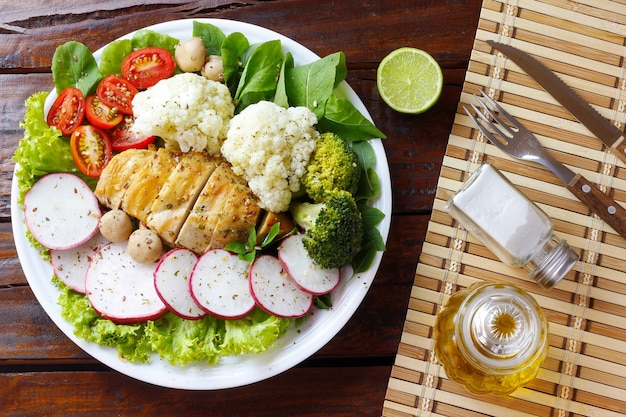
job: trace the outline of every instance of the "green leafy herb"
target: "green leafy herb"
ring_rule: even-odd
[[[354,197],[357,199],[374,199],[380,197],[380,182],[377,174],[375,170],[376,160],[376,155],[370,143],[366,141],[361,141],[357,142],[353,142],[352,147],[358,157],[360,166],[362,167],[362,173],[360,178],[358,190]]]
[[[332,308],[332,298],[331,293],[327,293],[327,294],[320,295],[315,297],[314,302],[315,307],[319,309],[326,310],[328,310]]]
[[[223,31],[215,25],[194,21],[192,29],[192,36],[201,38],[205,46],[208,55],[221,55],[222,51],[222,45],[226,37]]]
[[[234,98],[238,112],[249,105],[256,103],[262,100],[269,100],[273,98],[277,87],[277,83],[282,65],[283,59],[282,46],[280,40],[275,40],[262,43],[254,46],[248,58],[244,58],[244,69],[239,82]]]
[[[90,50],[84,44],[74,41],[69,41],[56,48],[52,61],[52,74],[57,93],[61,93],[66,87],[76,87],[86,96],[93,92],[102,77],[99,71],[98,66]]]
[[[251,263],[255,260],[258,252],[266,248],[274,242],[280,231],[280,223],[275,223],[270,229],[268,233],[264,238],[260,245],[257,245],[257,237],[256,228],[253,226],[250,230],[247,242],[234,242],[228,243],[225,247],[225,249],[237,254],[239,258],[248,262]]]
[[[372,263],[378,251],[385,251],[386,247],[383,239],[379,231],[376,227],[384,218],[385,214],[377,208],[367,205],[363,199],[357,205],[361,213],[363,224],[364,235],[362,239],[360,251],[356,254],[351,263],[354,274],[368,270]]]
[[[286,70],[285,84],[290,104],[294,106],[304,106],[309,108],[319,119],[324,115],[326,103],[333,92],[334,88],[344,79],[347,70],[344,52],[338,52],[308,64],[295,67]]]
[[[221,52],[225,83],[231,92],[231,95],[234,96],[237,90],[243,69],[243,56],[250,46],[250,45],[246,37],[241,32],[233,32],[226,37],[222,44]]]
[[[288,71],[294,67],[294,62],[293,55],[289,52],[287,52],[283,61],[275,94],[274,99],[274,103],[284,108],[289,108],[289,99],[287,94],[285,80],[287,70]]]
[[[318,128],[323,131],[331,131],[344,138],[345,140],[354,141],[366,140],[378,138],[383,139],[387,137],[368,119],[361,114],[348,99],[340,98],[333,94],[329,98],[326,104],[324,115],[319,121]]]
[[[132,45],[134,50],[146,47],[158,47],[169,51],[174,56],[175,47],[179,44],[179,40],[166,34],[163,34],[147,29],[136,31],[132,38]]]
[[[124,39],[122,40],[117,40],[110,43],[102,50],[102,53],[99,68],[100,72],[103,76],[111,74],[121,74],[121,67],[123,60],[133,49],[132,41],[128,39]]]

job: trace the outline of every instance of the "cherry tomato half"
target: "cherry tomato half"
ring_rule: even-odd
[[[99,177],[103,169],[111,159],[112,155],[112,149],[110,139],[104,131],[91,125],[82,125],[75,129],[70,138],[70,148],[73,159],[78,169],[84,174],[91,177]]]
[[[85,101],[85,114],[90,124],[102,129],[111,129],[120,123],[124,117],[123,113],[120,113],[117,108],[111,108],[101,101],[96,94],[88,96]]]
[[[138,92],[137,88],[127,80],[116,75],[108,75],[98,85],[96,93],[99,99],[110,108],[115,108],[120,112],[126,114],[132,114],[132,100]]]
[[[175,62],[170,52],[164,49],[156,47],[146,47],[134,51],[125,57],[122,63],[121,70],[124,77],[139,89],[145,89],[154,85],[161,80],[169,77],[173,72],[175,68]]]
[[[128,115],[116,126],[108,131],[113,151],[118,152],[133,148],[145,148],[156,140],[155,136],[140,137],[132,130],[132,126],[134,119],[132,116]]]
[[[74,87],[68,87],[63,90],[54,102],[49,111],[46,120],[49,126],[54,126],[58,128],[63,135],[67,136],[71,135],[75,128],[81,125],[85,114],[85,99],[81,91]]]

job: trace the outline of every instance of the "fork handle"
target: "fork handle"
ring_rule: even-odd
[[[567,185],[567,189],[571,191],[575,196],[615,230],[617,233],[626,238],[626,209],[621,206],[610,197],[604,193],[596,186],[577,173]]]

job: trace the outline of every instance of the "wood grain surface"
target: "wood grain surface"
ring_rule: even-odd
[[[446,145],[458,103],[478,21],[481,0],[349,1],[308,0],[242,1],[35,0],[27,3],[0,0],[0,303],[0,408],[5,416],[79,415],[102,416],[204,415],[221,416],[380,416],[387,384],[400,339],[418,258],[424,241]],[[50,63],[56,46],[69,40],[79,40],[94,50],[126,33],[148,25],[179,19],[204,17],[232,19],[259,25],[287,35],[322,56],[340,50],[345,52],[349,68],[347,80],[366,105],[378,127],[389,137],[384,144],[390,166],[393,191],[392,227],[381,268],[361,307],[341,332],[320,351],[295,368],[273,378],[248,386],[219,391],[193,392],[161,388],[132,379],[104,367],[80,349],[56,328],[33,296],[19,264],[12,235],[10,211],[10,194],[13,169],[12,155],[22,134],[19,124],[24,114],[24,100],[34,92],[52,90]],[[376,88],[376,66],[390,50],[403,46],[414,46],[430,52],[443,68],[445,82],[442,97],[432,110],[417,116],[395,113],[381,101]]]

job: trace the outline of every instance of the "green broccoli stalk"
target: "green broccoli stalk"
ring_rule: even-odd
[[[307,170],[301,181],[303,187],[310,198],[316,203],[323,201],[326,193],[336,190],[344,190],[354,195],[357,190],[361,173],[358,159],[348,142],[331,132],[320,134],[316,142],[316,148],[307,166]]]
[[[355,255],[360,251],[363,237],[363,227],[361,214],[352,195],[345,190],[335,190],[325,194],[325,200],[319,203],[299,202],[292,203],[291,213],[296,223],[303,228],[306,234],[303,243],[308,255],[318,264],[324,268],[342,267],[350,263]]]

